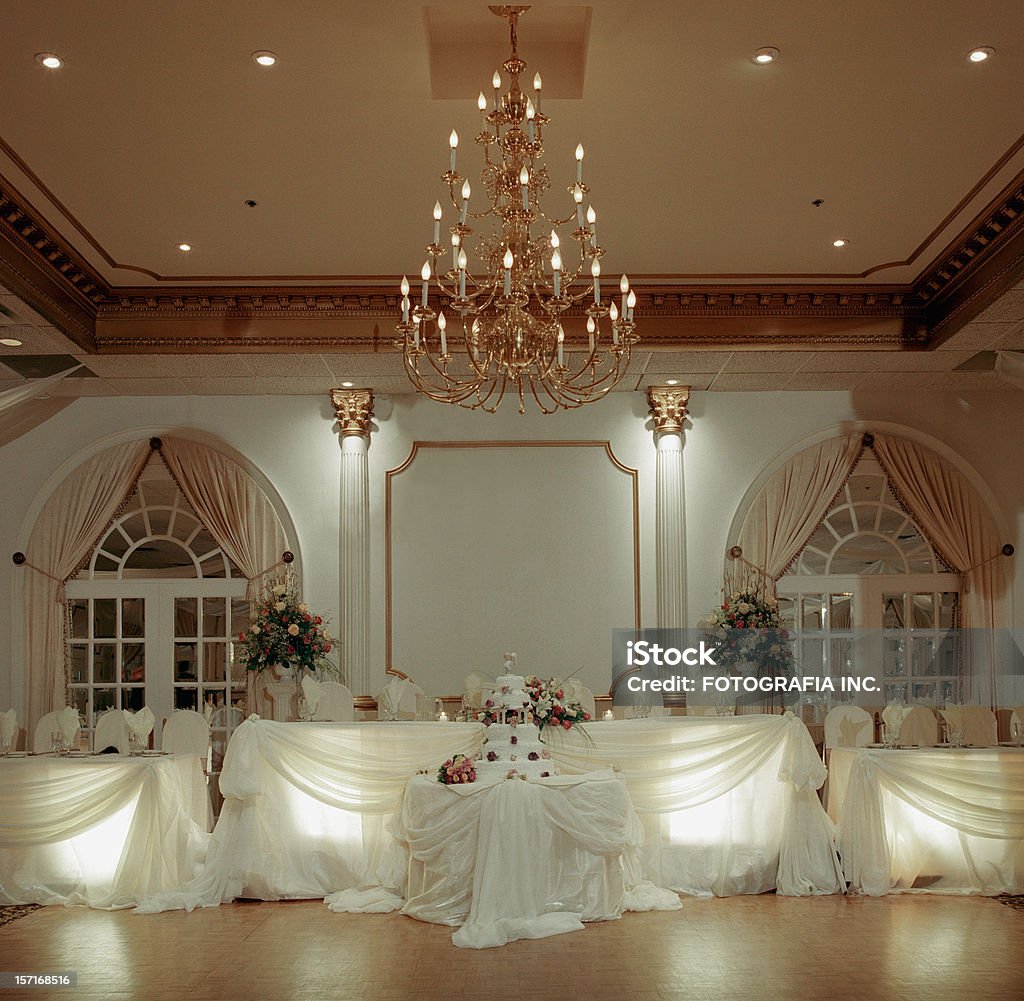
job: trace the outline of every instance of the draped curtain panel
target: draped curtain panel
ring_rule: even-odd
[[[66,637],[66,611],[62,584],[79,569],[131,493],[152,452],[146,441],[115,445],[84,463],[60,485],[45,505],[34,528],[26,552],[23,606],[26,643],[26,677],[28,733],[40,717],[66,703],[65,655]]]
[[[258,595],[264,574],[278,563],[288,544],[284,529],[269,499],[250,474],[230,458],[199,443],[182,439],[163,438],[161,455],[170,473],[199,518],[228,556],[249,581],[248,597],[252,600]]]
[[[800,453],[775,472],[758,492],[745,515],[738,539],[745,560],[761,569],[774,581],[782,576],[798,556],[827,513],[830,506],[852,472],[863,450],[862,433],[856,432],[822,442]]]

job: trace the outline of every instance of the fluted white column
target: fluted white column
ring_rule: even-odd
[[[336,390],[330,392],[341,436],[340,545],[340,610],[339,633],[340,659],[346,683],[355,696],[370,695],[369,616],[370,582],[368,453],[373,402],[373,391],[366,389]]]
[[[656,544],[657,624],[659,628],[682,628],[686,626],[685,508],[684,497],[683,442],[683,425],[686,418],[689,387],[665,387],[648,388],[648,398],[655,427],[656,469]]]

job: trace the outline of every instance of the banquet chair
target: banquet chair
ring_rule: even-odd
[[[872,742],[874,737],[872,717],[865,709],[854,705],[840,705],[832,708],[826,715],[824,722],[824,745],[827,760],[832,748],[863,747]]]
[[[316,711],[312,718],[317,721],[329,721],[350,722],[354,720],[354,700],[351,690],[338,682],[326,681],[319,684],[319,700]]]
[[[483,707],[485,701],[494,693],[494,681],[481,673],[473,672],[464,678],[463,693],[463,701],[465,705],[475,708]]]
[[[898,743],[906,746],[931,747],[938,743],[938,721],[934,712],[925,706],[915,705],[910,708],[902,723],[898,737]]]
[[[175,711],[164,723],[161,740],[161,749],[172,754],[195,754],[202,757],[204,772],[207,768],[210,743],[210,723],[198,711],[187,709]]]
[[[963,744],[981,747],[995,746],[998,744],[997,721],[994,712],[990,709],[978,706],[965,707]]]
[[[97,718],[94,737],[94,750],[98,752],[108,747],[117,747],[117,753],[127,755],[130,750],[129,731],[126,717],[123,710],[112,708],[103,713]]]
[[[34,753],[42,753],[52,750],[52,733],[59,729],[58,717],[63,710],[58,710],[45,714],[37,723],[33,734],[32,749]],[[77,742],[78,735],[77,731],[73,743]]]
[[[378,719],[413,720],[424,717],[423,713],[429,714],[429,707],[424,691],[410,679],[391,676],[386,682],[383,690],[377,699],[378,709]]]

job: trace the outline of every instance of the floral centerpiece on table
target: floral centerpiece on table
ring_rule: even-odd
[[[242,646],[241,658],[248,670],[260,672],[276,665],[283,665],[303,671],[313,672],[322,669],[336,675],[337,669],[325,658],[332,648],[333,639],[323,618],[311,612],[308,606],[299,599],[295,581],[268,582],[260,598],[254,605],[252,623],[248,631],[239,634],[239,641]]]
[[[533,715],[539,729],[543,731],[546,726],[560,727],[566,730],[590,720],[591,714],[583,709],[580,703],[566,699],[564,687],[553,679],[545,680],[531,674],[526,680],[526,687],[533,703]]]
[[[437,774],[437,781],[443,784],[457,784],[474,782],[477,777],[475,766],[475,758],[464,754],[456,754],[451,758],[445,761],[439,768]]]
[[[766,674],[783,675],[792,671],[794,659],[788,632],[783,626],[777,598],[750,588],[736,590],[726,594],[720,607],[701,620],[699,627],[706,632],[708,641],[717,647],[716,662],[719,666],[734,669],[756,670]]]

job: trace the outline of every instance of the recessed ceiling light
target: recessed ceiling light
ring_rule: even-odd
[[[184,253],[188,253],[192,250],[192,246],[187,243],[180,243],[177,247],[178,250]]]
[[[975,63],[983,62],[995,55],[995,49],[985,46],[975,48],[970,51],[967,56],[968,61]]]
[[[352,388],[354,385],[354,383],[350,381],[346,381],[341,383],[342,387],[345,388]]]
[[[667,379],[666,384],[670,386],[674,386],[679,384],[679,379]]]
[[[252,53],[252,58],[258,65],[266,67],[272,66],[276,64],[277,58],[276,54],[267,50],[260,50]]]
[[[765,65],[771,63],[777,60],[780,55],[780,51],[774,47],[766,46],[758,49],[752,54],[752,59],[756,64]]]
[[[837,248],[842,248],[848,245],[850,241],[845,238],[838,238],[833,241],[832,245]]]
[[[13,337],[4,337],[0,339],[0,345],[11,347],[19,347],[23,345],[23,341]]]
[[[35,60],[45,67],[51,69],[56,69],[62,67],[63,61],[60,57],[53,53],[41,52],[35,55]]]

